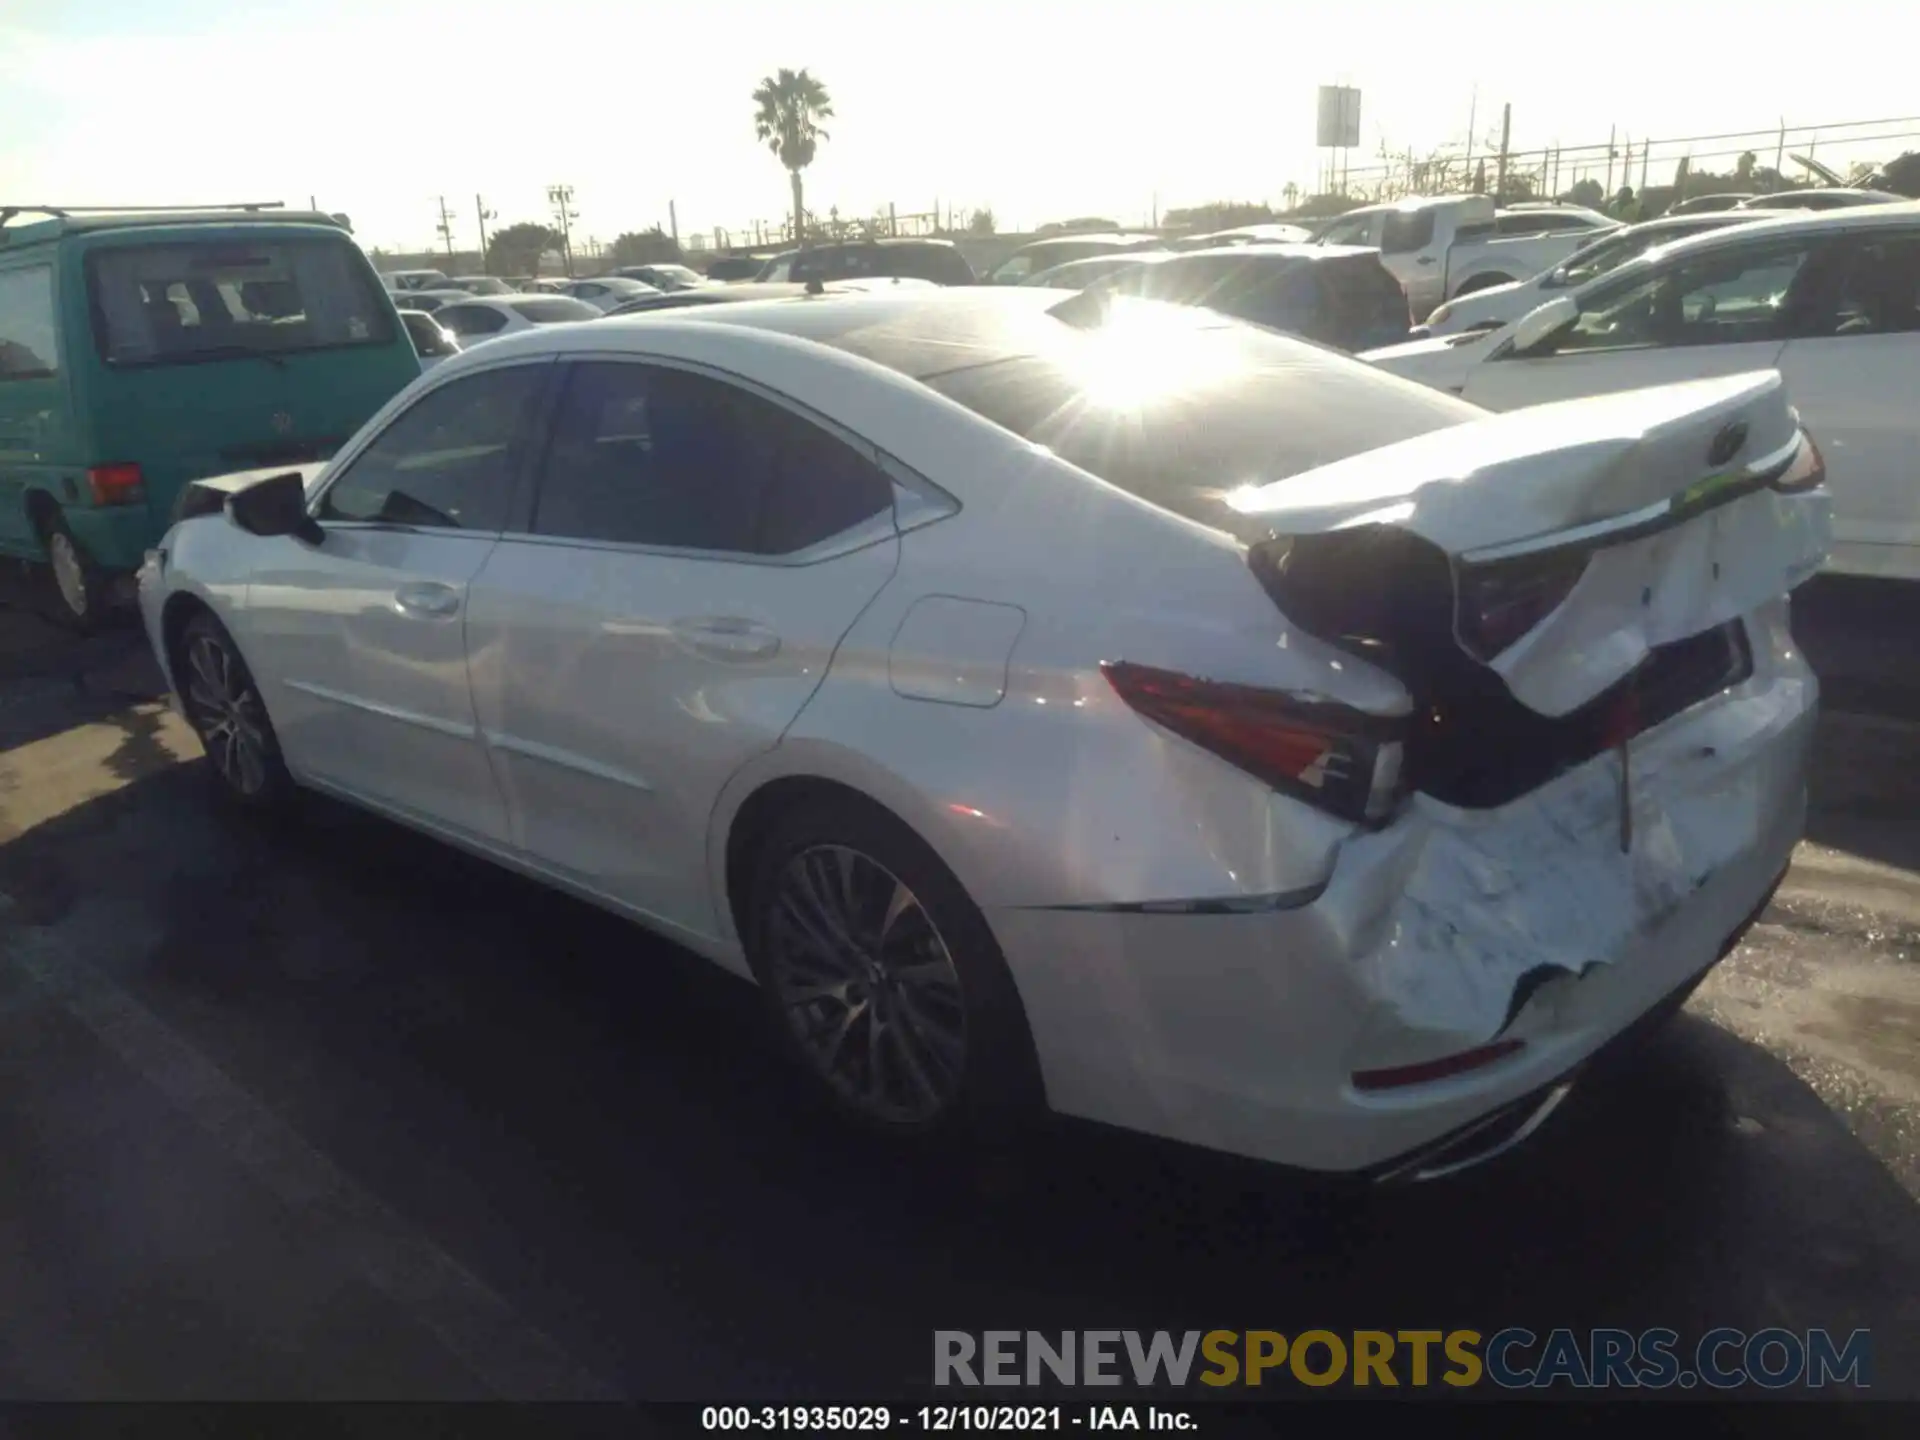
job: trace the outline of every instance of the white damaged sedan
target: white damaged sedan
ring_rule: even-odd
[[[1194,309],[1010,286],[761,301],[524,332],[452,358],[401,394],[326,466],[201,481],[140,577],[150,640],[228,799],[269,806],[301,785],[337,795],[623,913],[759,983],[782,1045],[848,1116],[896,1135],[992,1128],[1045,1109],[1312,1170],[1429,1177],[1487,1157],[1534,1129],[1601,1046],[1684,997],[1764,906],[1800,834],[1817,685],[1788,634],[1788,591],[1817,569],[1829,539],[1821,461],[1770,372],[1493,415],[1319,348]]]

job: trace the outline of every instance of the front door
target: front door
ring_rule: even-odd
[[[525,536],[504,537],[473,583],[468,630],[477,710],[510,804],[516,845],[558,874],[688,932],[713,935],[719,925],[707,865],[707,829],[720,789],[746,761],[776,744],[822,681],[839,641],[894,571],[897,555],[892,483],[870,452],[759,393],[708,375],[632,361],[591,359],[570,366]]]
[[[1798,284],[1815,242],[1811,239],[1721,249],[1600,287],[1580,298],[1578,320],[1543,345],[1523,354],[1511,352],[1473,367],[1462,392],[1466,398],[1494,410],[1773,368],[1779,363],[1797,306],[1807,303],[1806,289]]]
[[[468,587],[498,540],[551,365],[539,360],[469,373],[428,392],[396,417],[328,479],[314,510],[326,533],[317,547],[279,538],[254,569],[245,605],[241,644],[258,676],[290,766],[297,772],[436,826],[499,845],[508,842],[506,811],[475,718],[466,657]]]

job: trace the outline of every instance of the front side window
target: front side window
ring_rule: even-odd
[[[765,283],[784,283],[790,281],[793,264],[793,257],[782,257],[768,263],[758,276],[759,281]]]
[[[37,265],[0,271],[0,382],[52,377],[58,372],[59,354],[53,273],[51,266]]]
[[[395,418],[324,492],[318,519],[369,522],[419,527],[497,531],[503,526],[511,488],[546,368],[545,364],[505,367],[466,376],[433,390]]]
[[[784,555],[807,549],[889,509],[893,484],[873,462],[833,434],[780,406],[726,382],[677,370],[630,363],[592,362],[575,364],[563,396],[541,479],[533,529],[537,534],[583,540],[765,555]]]
[[[1422,248],[1432,243],[1435,226],[1435,214],[1431,208],[1409,212],[1393,212],[1386,215],[1380,247],[1387,254],[1408,253]]]
[[[1788,315],[1796,303],[1795,286],[1808,260],[1809,246],[1802,244],[1743,250],[1700,258],[1664,270],[1610,294],[1590,298],[1576,324],[1555,343],[1556,352],[1753,342],[1785,337]]]
[[[110,365],[148,365],[192,362],[260,352],[278,354],[346,346],[387,344],[395,338],[390,304],[356,249],[346,240],[268,237],[248,240],[137,244],[97,250],[87,262],[89,299],[100,356]]]
[[[997,283],[1017,283],[1036,271],[1036,256],[1031,253],[1016,253],[994,270],[991,278]],[[1059,261],[1043,262],[1050,269],[1053,263],[1064,263],[1066,256]]]
[[[1332,245],[1347,245],[1370,246],[1376,243],[1373,238],[1377,215],[1369,214],[1336,221],[1321,236],[1321,243]]]

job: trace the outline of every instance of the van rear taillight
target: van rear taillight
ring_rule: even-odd
[[[1129,662],[1107,662],[1100,668],[1118,695],[1136,712],[1279,790],[1342,817],[1364,823],[1380,823],[1391,816],[1400,802],[1404,722],[1255,686],[1212,681]]]
[[[86,474],[93,503],[102,506],[140,503],[145,499],[142,473],[138,464],[116,464],[89,468]]]

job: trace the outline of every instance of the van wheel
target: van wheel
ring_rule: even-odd
[[[59,615],[69,626],[83,633],[90,633],[102,623],[109,593],[108,577],[95,563],[72,533],[63,516],[52,505],[43,505],[40,510],[37,528],[47,555]]]

